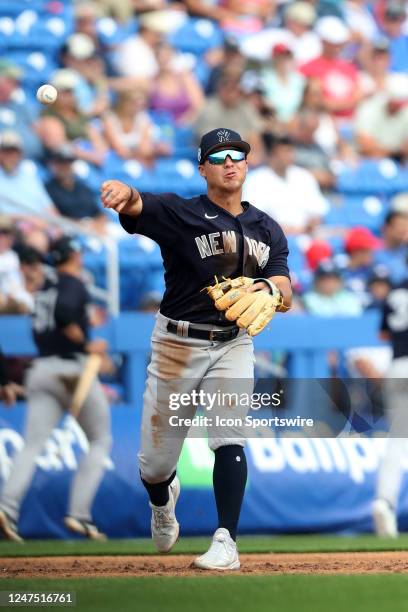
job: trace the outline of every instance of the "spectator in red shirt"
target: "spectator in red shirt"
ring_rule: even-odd
[[[308,78],[315,78],[321,82],[325,109],[336,118],[350,118],[361,97],[358,85],[358,73],[356,68],[351,62],[341,58],[342,51],[349,38],[349,30],[339,18],[331,16],[320,18],[317,24],[316,31],[322,41],[322,52],[319,57],[304,64],[301,68],[301,72]]]

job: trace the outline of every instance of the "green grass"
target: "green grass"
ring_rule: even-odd
[[[407,612],[408,577],[399,575],[349,576],[239,576],[225,575],[182,578],[173,577],[48,580],[2,580],[1,590],[49,591],[58,592],[70,590],[76,592],[77,603],[75,607],[62,609],[91,612],[117,611],[122,612],[230,612],[328,612],[380,612]]]
[[[408,550],[408,535],[404,535],[395,540],[381,539],[371,535],[366,535],[353,537],[313,535],[295,535],[291,536],[243,536],[238,539],[240,553],[284,552],[328,552],[402,550]],[[128,539],[126,540],[110,540],[106,542],[97,542],[78,540],[27,541],[24,545],[4,541],[0,541],[0,556],[43,556],[66,555],[140,555],[157,554],[151,540],[144,539]],[[209,537],[181,538],[173,550],[174,554],[195,554],[205,551],[210,541]]]

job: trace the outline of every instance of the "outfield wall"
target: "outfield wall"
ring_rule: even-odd
[[[379,459],[384,449],[385,439],[306,439],[259,437],[248,440],[249,481],[241,519],[241,530],[248,533],[263,532],[360,532],[372,529],[370,509]],[[139,482],[137,461],[142,395],[153,317],[137,314],[127,314],[107,325],[103,331],[114,351],[122,352],[127,359],[124,372],[125,394],[130,403],[112,406],[113,447],[104,478],[95,500],[94,517],[99,526],[113,538],[149,535],[149,512],[146,495]],[[87,448],[87,441],[76,422],[68,416],[53,433],[37,463],[36,475],[22,507],[20,530],[25,537],[67,537],[61,521],[66,511],[70,481],[82,454]],[[256,339],[257,350],[284,349],[290,353],[295,374],[323,377],[327,349],[378,344],[376,333],[377,319],[373,316],[356,319],[325,320],[296,315],[276,318],[271,329]],[[186,442],[179,466],[179,475],[184,489],[177,509],[184,534],[209,533],[216,527],[216,515],[211,486],[212,454],[208,449],[205,440],[195,438]],[[0,483],[8,476],[13,454],[23,445],[24,404],[12,410],[0,407]],[[0,322],[0,337],[4,350],[10,354],[32,354],[34,349],[29,337],[29,321],[20,317],[1,317]],[[408,489],[405,481],[401,502],[401,526],[408,526]]]
[[[261,438],[248,440],[247,453],[249,468],[249,480],[241,520],[241,531],[247,533],[316,532],[362,532],[371,530],[370,508],[379,459],[384,449],[385,439],[281,439]],[[112,537],[149,536],[149,511],[145,492],[139,481],[136,453],[139,443],[140,412],[117,406],[112,409],[113,446],[105,475],[94,504],[94,517],[99,527]],[[20,529],[23,536],[39,538],[61,538],[69,536],[60,522],[67,508],[69,484],[82,454],[87,448],[87,442],[81,430],[72,418],[68,417],[54,431],[37,463],[36,475],[22,507]],[[216,526],[216,516],[211,484],[212,456],[204,439],[190,439],[185,444],[178,471],[183,486],[177,512],[184,534],[210,533]],[[14,410],[0,409],[0,481],[8,477],[13,453],[23,445],[22,431],[25,407],[21,405]],[[408,483],[405,479],[401,501],[401,526],[408,528]],[[408,470],[408,452],[404,466]]]

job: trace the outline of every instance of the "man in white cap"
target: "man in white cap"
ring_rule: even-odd
[[[61,53],[61,59],[64,67],[75,71],[77,75],[77,82],[75,88],[75,93],[80,110],[89,116],[98,116],[108,110],[109,106],[108,84],[104,61],[101,55],[97,53],[97,49],[92,38],[86,34],[82,33],[74,33],[67,39],[62,48]]]
[[[322,88],[324,108],[338,119],[349,119],[361,97],[358,81],[358,75],[356,67],[350,62],[341,57],[343,49],[349,38],[349,30],[339,18],[331,16],[325,16],[318,21],[315,30],[321,39],[322,47],[322,52],[320,56],[302,66],[301,71],[308,78],[314,78],[320,81]]]
[[[395,73],[390,77],[385,91],[376,94],[365,101],[359,106],[355,120],[354,127],[359,150],[364,156],[379,157],[399,156],[408,150],[408,78],[404,75]]]

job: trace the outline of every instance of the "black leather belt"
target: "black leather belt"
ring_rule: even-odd
[[[189,324],[187,335],[189,337],[206,340],[223,342],[231,340],[237,337],[239,331],[239,327],[234,327],[223,330],[212,330],[206,329],[194,324]],[[178,335],[178,324],[170,321],[167,324],[167,331]]]

